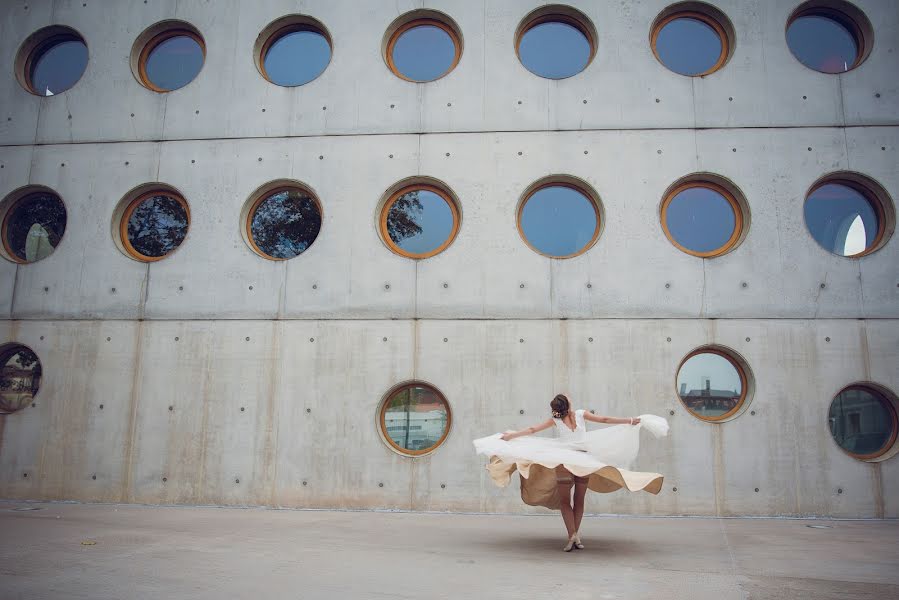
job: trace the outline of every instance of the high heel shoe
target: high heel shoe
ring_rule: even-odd
[[[566,545],[563,547],[563,551],[567,552],[571,552],[574,548],[575,544],[575,539],[573,535],[568,541]]]
[[[575,533],[573,537],[574,543],[575,548],[580,549],[584,549],[585,546],[584,546],[579,537],[579,533]]]

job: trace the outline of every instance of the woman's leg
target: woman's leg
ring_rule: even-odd
[[[568,533],[570,539],[576,531],[575,525],[574,514],[571,504],[571,493],[572,483],[563,480],[557,482],[557,491],[560,501],[560,509],[564,523]]]
[[[584,512],[585,498],[587,487],[587,478],[575,478],[574,491],[573,515],[575,535],[579,532],[579,530]],[[576,540],[579,548],[582,547],[578,539]]]

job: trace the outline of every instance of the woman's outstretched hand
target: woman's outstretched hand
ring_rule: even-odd
[[[631,420],[631,424],[634,425],[638,425],[641,421],[639,417],[633,417]]]
[[[500,439],[506,441],[513,439],[512,434],[515,432],[506,432],[502,434]]]

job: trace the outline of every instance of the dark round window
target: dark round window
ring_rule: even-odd
[[[897,434],[897,414],[892,402],[879,391],[871,387],[860,385],[853,385],[842,390],[833,400],[830,406],[828,418],[831,434],[839,446],[851,456],[861,459],[872,459],[881,456],[890,450],[895,442]]]
[[[551,182],[540,185],[526,196],[519,209],[518,222],[520,232],[527,244],[538,253],[555,258],[567,258],[581,254],[591,247],[599,235],[600,227],[600,216],[598,207],[592,196],[576,185],[559,182]]]
[[[387,47],[387,61],[390,68],[395,74],[404,79],[415,82],[426,82],[436,80],[450,72],[458,63],[461,53],[461,44],[458,34],[452,26],[437,19],[426,18],[414,20],[400,27],[391,35]]]
[[[448,402],[436,388],[422,383],[412,383],[397,388],[390,392],[381,405],[379,420],[382,435],[387,443],[396,451],[405,455],[419,455],[431,452],[444,442],[449,432],[451,421],[451,412]]]
[[[278,29],[265,40],[260,51],[260,70],[265,78],[278,86],[291,87],[303,85],[312,81],[323,73],[331,60],[332,49],[329,35],[322,28],[305,19],[298,22],[291,22]]]
[[[190,83],[199,73],[203,66],[205,58],[205,44],[198,33],[187,29],[171,29],[156,35],[144,46],[140,56],[140,73],[142,82],[148,88],[162,92],[176,90]]]
[[[130,255],[142,261],[153,261],[161,259],[179,247],[187,235],[190,219],[189,209],[185,200],[178,195],[168,191],[158,190],[141,195],[129,204],[124,212],[120,227],[121,240]]]
[[[64,204],[57,195],[49,191],[39,190],[27,194],[11,203],[3,218],[2,227],[2,238],[6,256],[15,262],[30,263],[38,261],[50,255],[61,241],[66,228],[67,214]]]
[[[721,421],[734,415],[739,411],[745,400],[747,389],[747,379],[744,370],[736,360],[723,351],[713,348],[702,348],[693,352],[684,359],[678,370],[676,381],[678,395],[685,408],[698,418],[709,421]]]
[[[871,46],[870,34],[872,30],[868,21],[864,14],[848,2],[814,2],[804,3],[791,17],[788,23],[786,34],[787,44],[794,55],[803,65],[820,72],[834,74],[848,71],[859,65],[864,60]]]
[[[709,182],[689,182],[676,187],[668,194],[663,202],[661,215],[663,228],[670,241],[681,250],[692,255],[702,257],[714,257],[725,253],[733,247],[739,239],[742,231],[743,217],[741,208],[733,195],[722,186]]]
[[[723,26],[711,16],[700,12],[684,11],[677,12],[659,20],[652,30],[652,48],[660,62],[673,72],[688,76],[698,76],[710,74],[722,67],[729,55],[728,37]]]
[[[40,360],[32,350],[21,344],[10,343],[0,346],[0,414],[8,414],[21,409],[31,404],[39,390],[42,374],[42,368]]]
[[[249,239],[254,250],[262,256],[271,259],[288,259],[293,258],[306,251],[315,241],[321,228],[322,214],[318,201],[311,193],[301,188],[291,187],[283,187],[263,193],[254,203],[249,212],[247,226]]]
[[[415,184],[404,188],[393,194],[385,204],[381,214],[381,232],[390,249],[403,256],[419,259],[430,257],[443,251],[453,240],[459,228],[459,213],[454,201],[447,191],[433,185]]]
[[[82,37],[73,29],[60,26],[52,26],[39,31],[31,36],[20,51],[20,58],[23,68],[23,81],[26,87],[31,93],[41,96],[51,96],[65,91],[74,86],[82,76],[88,63],[88,48]]]
[[[827,179],[813,187],[806,199],[804,207],[805,221],[809,231],[814,238],[823,248],[837,255],[849,257],[860,257],[874,251],[880,246],[884,231],[883,207],[875,194],[857,182],[834,178]]]
[[[584,70],[590,63],[595,53],[595,41],[592,27],[584,15],[567,14],[545,13],[540,10],[538,16],[524,20],[525,24],[520,28],[516,43],[517,54],[523,66],[536,75],[550,79],[561,79],[573,76]]]

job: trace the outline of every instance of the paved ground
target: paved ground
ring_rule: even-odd
[[[385,598],[564,599],[796,599],[899,598],[899,521],[803,521],[799,520],[587,517],[581,529],[587,549],[564,554],[559,516],[505,516],[54,504],[0,503],[0,599],[70,599],[314,599],[345,600]]]

